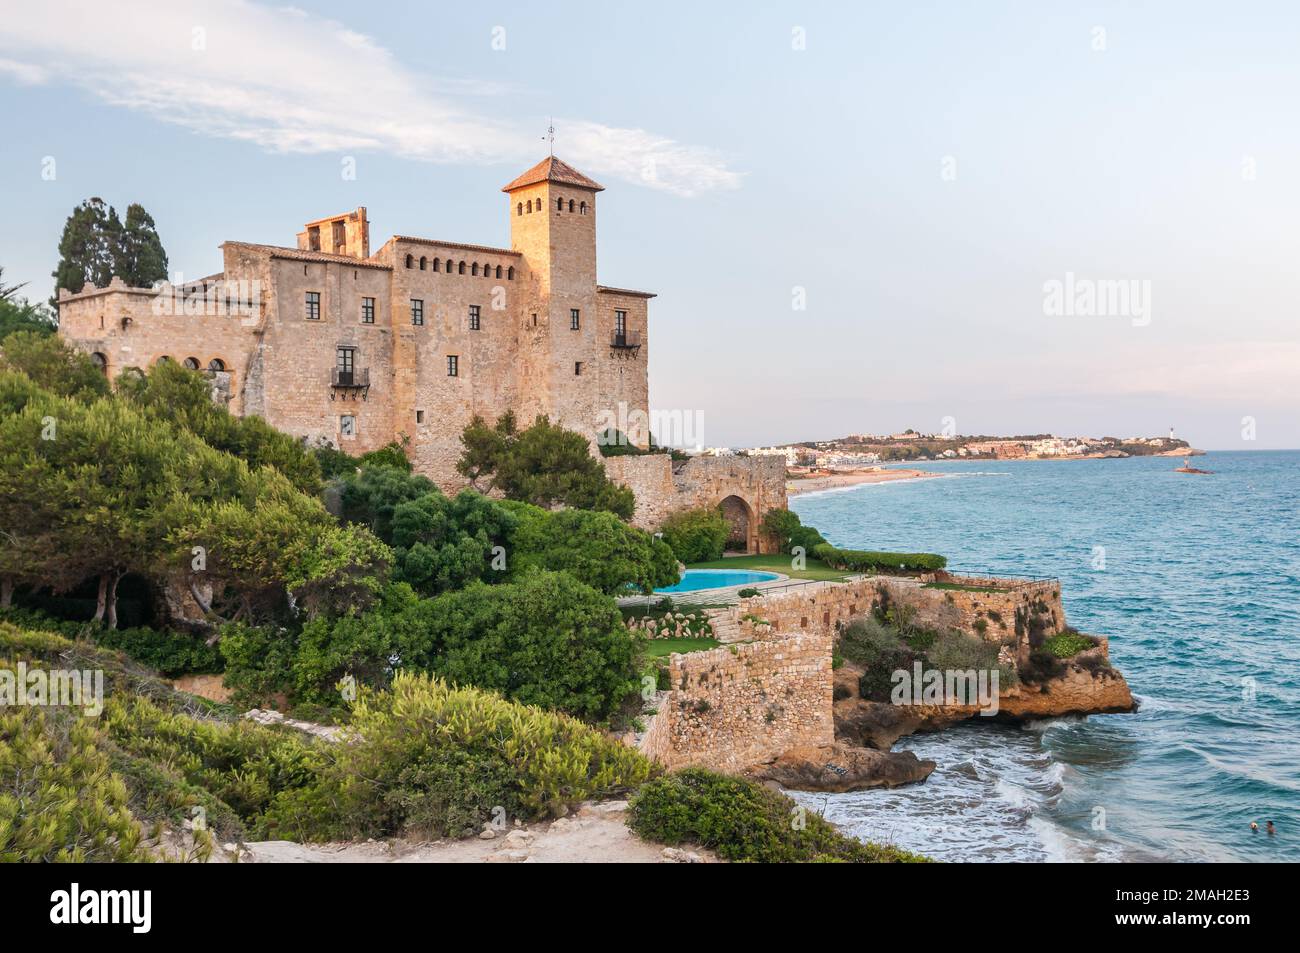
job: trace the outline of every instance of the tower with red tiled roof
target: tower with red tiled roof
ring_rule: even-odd
[[[512,249],[523,256],[529,278],[521,305],[523,319],[518,368],[522,420],[530,420],[539,413],[582,433],[595,434],[600,420],[624,406],[645,411],[647,392],[644,355],[638,354],[645,325],[645,297],[627,299],[598,287],[596,257],[596,196],[604,187],[556,156],[549,156],[506,185]],[[635,420],[622,428],[634,442],[645,445],[649,428]]]

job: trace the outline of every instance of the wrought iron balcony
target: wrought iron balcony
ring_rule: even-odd
[[[367,400],[370,383],[368,367],[358,368],[348,370],[336,366],[332,369],[331,380],[331,400],[338,398],[341,392],[341,399],[356,399],[358,392],[363,400]]]
[[[641,345],[641,337],[639,332],[633,331],[615,331],[612,335],[610,346],[614,349],[621,350],[638,351]]]

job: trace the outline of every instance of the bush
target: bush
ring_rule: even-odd
[[[100,737],[92,723],[80,719],[68,709],[42,709],[22,706],[0,712],[0,860],[24,862],[139,862],[151,859],[142,844],[142,832],[128,805],[128,789],[120,777],[112,773],[108,755],[101,750]]]
[[[715,508],[700,508],[680,511],[669,516],[661,527],[663,541],[667,543],[679,561],[686,564],[715,560],[722,557],[729,533],[729,527],[721,511]]]
[[[628,631],[613,600],[563,573],[533,571],[517,582],[493,586],[477,583],[465,589],[418,602],[396,620],[393,646],[402,668],[433,672],[455,683],[499,691],[507,699],[557,710],[592,721],[609,717],[636,688],[642,642]]]
[[[267,816],[267,828],[274,836],[305,840],[391,836],[410,830],[433,836],[470,834],[491,818],[494,807],[528,820],[559,815],[563,809],[586,799],[623,793],[651,777],[654,765],[636,751],[571,718],[536,708],[517,705],[476,689],[452,687],[438,678],[400,673],[389,692],[363,692],[353,712],[348,740],[328,748],[317,787],[284,793]]]
[[[795,513],[787,509],[771,509],[766,512],[761,522],[761,531],[775,541],[782,552],[787,552],[792,534],[801,528],[800,517]]]
[[[889,702],[893,686],[892,673],[897,670],[910,670],[917,656],[912,647],[905,643],[895,628],[872,617],[865,617],[849,623],[840,633],[839,652],[844,658],[862,667],[865,671],[859,680],[859,694],[864,699],[883,702]]]
[[[792,533],[785,551],[792,552],[795,547],[802,547],[806,555],[811,555],[816,547],[827,542],[817,529],[809,526],[801,526]]]
[[[1082,652],[1097,646],[1099,642],[1091,637],[1073,630],[1065,630],[1046,639],[1042,647],[1058,659],[1068,659]]]
[[[739,598],[749,598],[759,596],[761,591],[756,588],[751,587],[747,587],[739,590],[737,594]]]
[[[607,594],[623,594],[630,584],[646,594],[657,588],[678,582],[677,558],[666,543],[643,530],[630,526],[611,513],[571,509],[551,512],[529,504],[507,501],[496,504],[512,515],[517,522],[508,546],[510,577],[516,579],[534,569],[565,571],[582,582]]]
[[[136,661],[158,671],[163,677],[174,678],[187,674],[204,674],[220,672],[224,669],[224,660],[217,646],[208,646],[202,637],[182,632],[141,627],[125,629],[110,629],[99,624],[55,619],[38,611],[10,608],[0,610],[0,619],[28,629],[58,633],[70,638],[88,637],[103,648],[121,651]]]
[[[802,812],[790,798],[748,780],[697,769],[689,769],[647,782],[631,801],[629,827],[644,839],[670,845],[689,843],[712,849],[726,860],[757,862],[917,862],[925,859],[900,849],[861,842],[844,835],[817,814]],[[794,820],[803,819],[802,829]]]
[[[940,555],[925,553],[900,553],[838,549],[826,542],[815,546],[811,554],[834,568],[858,572],[882,571],[889,572],[925,572],[941,570],[947,565],[946,558]]]

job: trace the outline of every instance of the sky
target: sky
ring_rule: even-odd
[[[1300,6],[1283,2],[681,3],[265,3],[191,0],[128,3],[0,0],[0,267],[35,300],[49,297],[62,224],[76,203],[95,195],[119,208],[140,201],[154,216],[174,270],[192,278],[218,271],[224,239],[293,245],[302,223],[365,204],[375,248],[394,233],[505,247],[510,230],[500,186],[546,155],[553,121],[555,154],[603,183],[598,256],[601,283],[653,291],[648,352],[652,408],[692,414],[705,445],[750,445],[897,431],[1118,436],[1177,434],[1206,449],[1300,448],[1300,271],[1295,266],[1300,184]]]

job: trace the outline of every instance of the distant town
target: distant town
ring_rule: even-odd
[[[926,434],[909,429],[892,435],[852,434],[837,439],[799,442],[778,446],[747,448],[706,448],[700,451],[708,455],[783,456],[789,467],[802,469],[867,467],[888,463],[925,462],[960,459],[1090,459],[1164,455],[1169,456],[1200,455],[1186,440],[1175,437],[1172,428],[1168,436],[1150,437],[1060,437],[1049,434],[1007,436]]]

